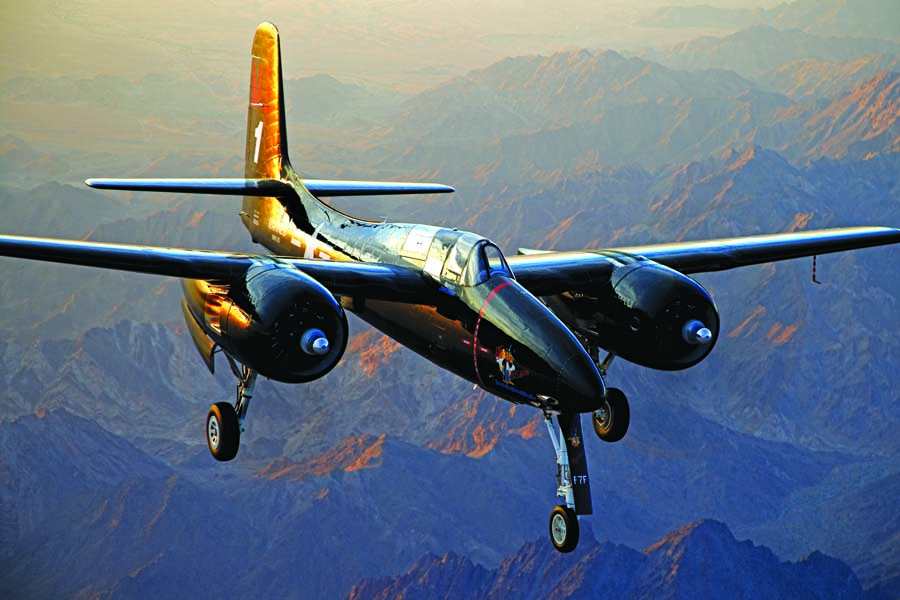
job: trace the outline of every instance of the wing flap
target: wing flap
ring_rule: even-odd
[[[0,236],[0,256],[4,256],[192,279],[198,279],[229,283],[243,277],[249,267],[257,261],[277,261],[298,268],[321,283],[337,296],[358,296],[402,302],[419,302],[432,289],[418,271],[394,265],[386,264],[270,256],[80,241],[12,236]]]

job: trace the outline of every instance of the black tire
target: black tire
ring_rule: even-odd
[[[232,460],[238,452],[240,439],[240,430],[238,420],[233,406],[227,402],[219,402],[211,406],[208,413],[206,423],[206,437],[209,450],[215,459],[223,462]]]
[[[560,505],[555,507],[551,512],[549,524],[551,541],[555,549],[561,553],[568,553],[573,551],[576,547],[578,543],[580,534],[578,521],[575,511],[568,507]]]
[[[630,408],[626,397],[622,391],[616,388],[607,388],[607,396],[603,406],[592,414],[592,422],[595,433],[602,440],[606,442],[616,442],[622,439],[628,431],[630,420]]]

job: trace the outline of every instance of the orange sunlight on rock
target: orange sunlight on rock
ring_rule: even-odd
[[[771,329],[766,338],[776,344],[784,344],[790,340],[799,328],[797,324],[786,326],[781,323],[776,323]]]
[[[338,470],[355,471],[367,468],[375,468],[381,465],[382,452],[385,434],[377,438],[367,435],[348,437],[334,448],[319,456],[302,463],[281,457],[270,463],[257,473],[257,477],[269,479],[284,479],[298,481],[315,476],[322,476]]]
[[[376,370],[380,365],[387,364],[390,355],[400,349],[400,344],[388,338],[375,330],[370,330],[362,334],[353,336],[350,341],[346,352],[348,356],[358,356],[358,363],[368,379],[373,377]]]
[[[753,321],[765,313],[765,308],[759,305],[745,320],[728,334],[732,338],[740,336],[749,326],[749,330],[745,333],[748,335],[752,334],[757,328],[759,324],[757,323],[753,323]]]

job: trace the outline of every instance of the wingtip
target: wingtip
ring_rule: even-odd
[[[437,183],[429,183],[406,183],[412,188],[418,187],[422,189],[422,193],[453,193],[457,190],[449,185]]]

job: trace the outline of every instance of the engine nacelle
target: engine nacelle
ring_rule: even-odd
[[[719,330],[719,316],[712,298],[700,284],[679,272],[654,262],[630,258],[615,268],[610,280],[588,294],[565,294],[547,298],[548,304],[568,326],[587,338],[592,343],[636,364],[660,370],[681,370],[697,364],[707,356],[715,344]]]
[[[228,296],[218,309],[219,317],[220,344],[239,361],[266,377],[286,383],[304,383],[324,376],[338,363],[346,348],[348,337],[348,327],[345,313],[333,295],[319,282],[293,267],[273,262],[264,262],[250,268],[245,276],[243,290],[233,286]]]

